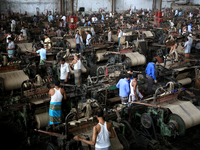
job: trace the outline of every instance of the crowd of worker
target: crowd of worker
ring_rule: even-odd
[[[70,68],[74,68],[75,83],[77,87],[80,87],[82,83],[81,74],[81,61],[78,54],[74,54],[74,60],[70,64],[66,62],[64,58],[61,58],[60,62],[60,81],[55,81],[54,88],[49,91],[51,99],[49,111],[49,124],[56,124],[61,122],[61,104],[63,99],[66,99],[66,94],[64,90],[60,86],[68,82],[69,76]],[[107,123],[103,118],[103,110],[98,110],[96,113],[96,117],[99,122],[93,129],[93,137],[92,141],[86,140],[77,136],[74,137],[75,140],[84,142],[91,145],[95,145],[96,149],[110,150],[110,138],[115,136],[111,123]],[[129,68],[126,75],[124,79],[120,79],[116,86],[119,90],[119,95],[121,99],[121,103],[124,104],[142,99],[144,97],[140,90],[137,80],[137,73],[135,73]],[[108,13],[104,14],[101,14],[101,19],[99,20],[95,15],[89,20],[85,21],[84,27],[91,26],[91,31],[86,31],[86,36],[87,34],[85,45],[83,39],[78,30],[76,30],[75,39],[75,45],[76,43],[75,51],[79,53],[83,52],[83,46],[89,47],[91,44],[91,39],[95,34],[93,23],[102,22],[110,17],[113,18],[115,17],[115,13]],[[185,38],[185,42],[184,46],[181,50],[185,50],[185,61],[188,62],[191,50],[193,40],[191,32],[192,30],[192,26],[190,23],[182,28],[181,20],[177,25],[176,29],[179,34],[183,35],[188,32],[190,33],[188,37]],[[15,52],[15,46],[12,34],[15,33],[16,24],[16,20],[12,17],[10,31],[6,34],[4,29],[5,28],[1,27],[1,36],[5,36],[7,47],[8,57],[11,59]],[[157,83],[155,72],[155,64],[157,63],[157,59],[153,58],[152,62],[149,62],[145,70],[146,76],[148,82],[147,86],[145,90],[148,95],[152,94],[153,82]],[[27,50],[28,52],[40,55],[40,63],[44,63],[46,59],[46,54],[48,49],[51,49],[51,40],[46,33],[44,34],[44,43],[39,46],[40,49],[35,52]],[[59,19],[58,29],[56,32],[56,37],[63,37],[63,34],[61,30],[62,27],[66,27],[67,23],[65,15],[61,16],[57,14],[49,14],[48,19],[49,23],[53,22],[54,18]],[[15,37],[15,41],[27,40],[27,31],[23,25],[20,31],[20,35]],[[118,44],[119,49],[121,48],[120,41],[122,34],[122,30],[118,27],[117,33],[119,45]],[[137,17],[137,23],[131,25],[129,29],[137,30],[137,26],[141,20]],[[108,42],[112,42],[112,29],[110,29],[108,33]],[[170,49],[170,54],[177,50],[178,45],[177,43]],[[184,10],[182,11],[175,10],[174,15],[177,16],[181,16]],[[122,14],[120,17],[115,19],[115,23],[118,24],[123,18]],[[36,25],[39,19],[37,16],[36,16],[33,17],[33,21]],[[50,24],[45,28],[46,32],[49,32],[50,28]],[[150,11],[145,14],[142,9],[140,12],[143,15],[149,15]],[[174,28],[174,22],[170,21],[171,28]],[[85,18],[85,12],[82,12],[82,17]],[[191,12],[189,15],[190,20],[193,16]],[[129,10],[131,16],[132,14],[132,10]],[[2,21],[4,19],[3,16],[1,17]],[[198,16],[200,18],[200,10]],[[56,111],[52,108],[56,107]]]

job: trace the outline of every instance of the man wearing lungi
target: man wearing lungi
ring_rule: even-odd
[[[74,66],[74,71],[75,85],[78,87],[82,86],[81,85],[81,60],[79,59],[77,54],[74,54],[74,59],[71,63],[70,66],[71,68],[73,64]]]
[[[65,89],[63,89],[59,87],[60,85],[60,81],[56,80],[54,83],[54,88],[50,89],[49,92],[49,97],[51,98],[49,110],[49,125],[56,124],[58,124],[62,122],[61,119],[62,110],[61,109],[62,99],[66,99],[66,94],[64,90]]]

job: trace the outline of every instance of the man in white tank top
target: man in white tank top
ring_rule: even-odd
[[[64,90],[65,89],[63,89],[59,87],[60,85],[60,81],[55,81],[54,86],[54,88],[50,89],[49,92],[49,96],[51,99],[49,109],[49,125],[54,124],[58,124],[62,122],[61,119],[62,111],[61,109],[62,99],[66,99],[66,94]]]
[[[130,92],[131,92],[129,96],[129,102],[137,100],[139,100],[139,98],[143,98],[143,96],[139,91],[137,80],[137,74],[135,73],[133,73],[133,78],[130,83]]]
[[[110,139],[108,138],[114,138],[115,136],[115,135],[112,124],[113,123],[107,122],[103,119],[104,114],[102,109],[98,109],[96,112],[96,118],[98,119],[99,123],[95,126],[93,128],[93,134],[92,141],[89,141],[82,138],[78,136],[76,136],[75,135],[74,140],[85,142],[87,144],[91,145],[95,145],[95,150],[110,150],[111,145],[110,143]]]
[[[74,71],[75,85],[78,87],[80,87],[82,83],[81,72],[81,60],[79,59],[77,54],[74,54],[74,60],[71,62],[70,66],[71,68],[73,64],[74,66]]]

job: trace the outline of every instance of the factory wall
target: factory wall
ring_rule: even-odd
[[[24,14],[26,10],[28,14],[29,15],[35,15],[38,7],[40,14],[42,13],[46,14],[46,10],[55,12],[56,11],[60,12],[60,0],[9,0],[0,0],[0,11],[4,13],[8,13],[10,9],[15,13],[17,13],[18,12]],[[73,10],[73,12],[75,12],[81,7],[85,7],[85,12],[90,13],[101,10],[102,9],[105,11],[111,11],[112,9],[112,0],[64,0],[65,2],[65,13],[69,13]],[[136,7],[136,9],[142,9],[140,8],[147,9],[152,9],[153,1],[154,0],[141,0],[137,1],[127,0],[114,0],[114,7],[117,12],[123,12],[124,10],[133,9]],[[164,8],[171,7],[172,0],[162,0],[162,7],[166,7]],[[191,0],[189,1],[195,4],[200,4],[200,0]],[[159,0],[155,0],[156,2],[156,8],[158,8],[159,4]],[[73,2],[73,8],[71,6]],[[181,0],[184,1],[186,0]]]
[[[87,12],[100,11],[98,10],[103,9],[105,11],[111,11],[112,4],[112,0],[76,0],[78,1],[77,5],[77,9],[79,9],[81,7],[85,7],[85,11]]]
[[[40,15],[43,12],[45,15],[47,10],[49,11],[53,11],[53,12],[58,10],[59,12],[60,6],[60,1],[58,0],[25,0],[0,0],[0,7],[1,12],[6,13],[8,13],[10,9],[15,13],[19,12],[20,13],[24,14],[26,10],[28,15],[35,15],[36,13],[36,7],[37,9],[38,7]]]

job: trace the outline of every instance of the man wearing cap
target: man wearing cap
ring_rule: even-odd
[[[127,73],[125,78],[119,80],[119,81],[116,86],[118,89],[119,87],[119,94],[121,101],[122,104],[126,104],[128,102],[128,98],[130,93],[130,88],[129,81],[131,77],[132,76],[128,73]]]
[[[44,36],[45,40],[44,41],[44,48],[51,49],[51,41],[49,37],[48,37],[46,33]]]
[[[146,89],[147,93],[148,94],[152,94],[153,80],[156,84],[157,82],[155,74],[155,65],[157,61],[157,59],[155,58],[153,58],[152,62],[149,62],[145,70],[146,76],[148,79],[148,84]]]
[[[60,63],[61,64],[60,69],[60,79],[61,83],[67,82],[69,73],[69,65],[66,61],[65,63],[65,58],[61,58]]]

